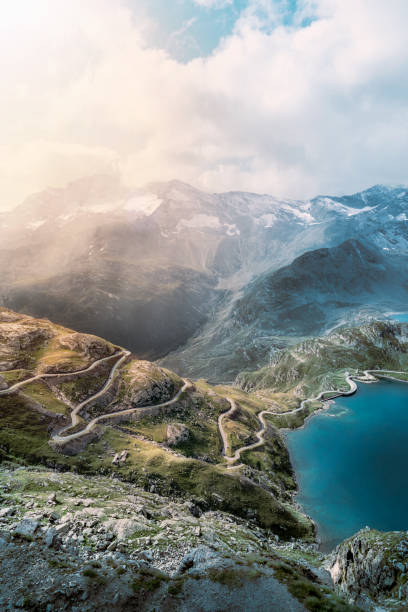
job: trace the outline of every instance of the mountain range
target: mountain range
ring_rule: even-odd
[[[277,348],[283,348],[307,336],[325,333],[344,323],[358,323],[405,308],[408,295],[406,264],[408,249],[407,218],[408,188],[376,186],[355,195],[339,197],[320,196],[308,201],[278,200],[272,196],[238,192],[210,194],[178,181],[151,184],[142,189],[130,190],[114,175],[88,177],[74,182],[62,189],[50,189],[30,197],[17,208],[0,215],[1,304],[18,311],[49,318],[64,325],[110,338],[114,342],[128,346],[137,356],[157,360],[181,374],[229,382],[241,371],[263,367]]]

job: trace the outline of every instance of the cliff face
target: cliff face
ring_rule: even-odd
[[[339,545],[332,555],[328,565],[333,581],[339,592],[346,595],[354,602],[368,610],[375,610],[377,604],[386,605],[387,609],[392,609],[393,603],[398,611],[407,608],[398,606],[406,603],[408,596],[408,565],[407,561],[408,547],[408,536],[406,532],[396,532],[384,533],[367,528],[362,530],[349,539]]]

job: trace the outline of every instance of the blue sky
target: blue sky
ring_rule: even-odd
[[[203,57],[207,56],[216,49],[220,41],[231,34],[238,19],[250,5],[254,11],[258,11],[266,28],[268,22],[262,9],[262,5],[276,6],[281,15],[281,22],[288,25],[296,12],[298,0],[269,0],[257,3],[252,0],[178,0],[126,0],[134,14],[136,20],[141,10],[149,17],[153,26],[148,38],[150,44],[167,50],[171,56],[179,61],[185,62],[197,57]]]
[[[176,59],[180,61],[187,61],[195,57],[209,55],[218,45],[221,39],[231,33],[235,23],[242,11],[247,7],[249,0],[237,0],[223,8],[201,6],[192,0],[127,0],[136,15],[142,4],[145,12],[152,21],[154,25],[149,37],[151,44],[165,49]]]

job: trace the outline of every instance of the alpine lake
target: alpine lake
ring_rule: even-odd
[[[307,514],[315,521],[322,550],[327,551],[365,526],[385,531],[408,530],[408,384],[383,380],[373,384],[359,384],[357,392],[352,396],[339,398],[326,409],[309,418],[303,428],[286,433],[286,438],[299,489],[297,500]]]

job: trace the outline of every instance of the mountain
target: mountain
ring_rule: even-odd
[[[344,294],[335,308],[322,297],[316,319],[304,300],[297,303],[295,294],[289,295],[289,318],[281,326],[282,302],[278,295],[271,297],[271,291],[286,291],[282,275],[292,273],[303,292],[300,267],[305,265],[305,278],[313,273],[313,254],[279,277],[273,275],[307,252],[334,248],[349,240],[358,240],[361,249],[371,250],[383,266],[394,270],[398,259],[408,254],[407,216],[408,192],[404,187],[391,188],[378,186],[352,196],[336,197],[320,196],[309,201],[279,200],[271,196],[237,192],[209,194],[179,181],[151,184],[142,189],[132,190],[124,186],[115,175],[90,177],[73,182],[63,189],[50,189],[29,198],[16,209],[2,214],[0,221],[0,257],[1,303],[17,310],[38,316],[45,316],[83,332],[95,333],[130,347],[139,357],[164,358],[164,363],[182,373],[219,380],[231,380],[242,369],[259,367],[267,362],[272,349],[287,345],[295,337],[323,331],[352,312],[354,301],[347,288],[350,279],[342,260],[343,254],[334,252],[325,266],[331,276],[336,259],[341,269],[336,272],[339,284],[344,271]],[[371,282],[374,295],[364,293],[370,308],[366,311],[357,304],[356,321],[383,312],[384,302]],[[401,288],[387,301],[390,306],[405,299]],[[262,320],[259,325],[250,320],[252,311],[260,314]],[[349,261],[355,266],[358,255]]]
[[[77,329],[107,335],[117,342],[127,342],[140,356],[157,357],[182,344],[201,327],[230,287],[242,282],[241,276],[251,278],[257,269],[280,252],[282,231],[293,237],[305,221],[294,203],[278,203],[274,198],[244,194],[210,195],[178,182],[152,185],[145,189],[131,192],[123,187],[116,177],[101,176],[77,181],[64,189],[53,189],[33,196],[15,210],[3,215],[0,228],[1,248],[0,252],[2,300],[5,305],[40,316],[48,316]],[[276,212],[276,219],[271,226],[271,210]]]
[[[368,240],[352,238],[335,247],[309,251],[298,257],[289,265],[272,272],[260,274],[255,280],[247,284],[214,324],[208,324],[199,336],[189,341],[187,346],[167,356],[161,362],[178,371],[187,372],[193,376],[206,376],[210,379],[230,381],[243,369],[257,369],[266,364],[275,351],[306,337],[324,333],[344,324],[356,324],[375,318],[386,318],[386,313],[394,311],[404,311],[408,302],[408,259],[405,253],[396,254],[379,249]]]
[[[298,401],[296,395],[269,392],[265,402],[257,395],[234,388],[212,387],[201,380],[195,384],[149,362],[138,360],[128,351],[104,339],[76,332],[53,323],[0,308],[0,567],[1,571],[0,604],[3,609],[57,610],[78,609],[93,612],[107,607],[118,612],[125,610],[218,610],[242,609],[246,610],[356,612],[360,609],[347,600],[374,607],[377,602],[393,610],[406,594],[404,562],[407,551],[406,532],[379,533],[367,529],[341,544],[330,557],[318,551],[315,530],[309,518],[300,512],[292,496],[296,489],[289,455],[278,428],[270,422]],[[355,365],[365,362],[398,363],[407,351],[408,325],[379,325],[338,334],[324,350],[310,340],[305,355],[328,368],[326,356],[340,351]],[[297,383],[292,370],[286,377],[286,383]],[[240,448],[246,449],[239,459],[230,454]],[[218,430],[225,423],[222,442]],[[253,444],[256,431],[260,444]]]
[[[316,549],[313,524],[296,507],[291,496],[296,487],[288,453],[277,428],[265,422],[261,446],[248,449],[238,463],[227,452],[227,447],[240,447],[252,438],[260,425],[256,416],[263,404],[238,389],[227,390],[185,380],[149,362],[138,360],[128,351],[104,339],[77,332],[52,323],[0,308],[0,566],[1,570],[0,605],[2,609],[58,610],[79,609],[93,612],[108,607],[114,610],[180,610],[245,609],[295,610],[307,612],[313,593],[313,605],[331,612],[356,610],[334,592],[328,574],[319,568],[324,558]],[[218,431],[222,413],[228,425],[222,441]]]
[[[260,330],[270,334],[305,336],[316,334],[338,325],[343,321],[352,318],[362,310],[368,311],[385,310],[394,307],[404,308],[408,300],[408,260],[406,255],[387,255],[362,240],[350,239],[335,247],[310,251],[295,259],[290,265],[270,274],[263,275],[246,288],[245,295],[237,301],[233,314],[239,324],[250,326],[254,324]]]
[[[350,389],[344,373],[349,372],[358,377],[365,370],[406,370],[408,366],[408,323],[374,321],[357,327],[344,326],[327,335],[308,339],[275,353],[271,359],[270,365],[253,372],[242,372],[237,378],[236,384],[248,391],[267,389],[274,393],[288,393],[302,399],[315,396],[323,390]],[[406,374],[402,374],[401,379],[406,380]],[[393,376],[398,378],[397,372]]]

